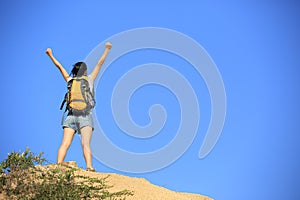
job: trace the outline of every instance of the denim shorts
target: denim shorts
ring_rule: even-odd
[[[92,114],[88,114],[90,115],[80,116],[68,115],[62,124],[63,128],[67,128],[65,127],[71,128],[80,134],[80,129],[86,126],[88,126],[92,128],[94,131],[94,124],[92,116]]]

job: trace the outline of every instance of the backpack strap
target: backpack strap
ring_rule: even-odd
[[[73,78],[72,78],[67,82],[68,92],[66,92],[63,100],[60,107],[60,110],[62,110],[65,103],[66,103],[65,111],[64,111],[62,115],[61,124],[63,124],[64,120],[64,118],[65,114],[68,109],[69,97],[69,92],[71,88],[73,80]]]
[[[68,102],[68,92],[67,92],[64,97],[64,99],[60,107],[60,110],[62,110],[65,103]],[[68,105],[67,104],[64,113],[63,111],[61,123],[62,125],[64,121],[64,116],[65,114],[68,109]]]
[[[64,105],[67,101],[68,95],[68,93],[66,93],[60,107],[60,110],[62,110]],[[67,110],[67,105],[66,108]]]

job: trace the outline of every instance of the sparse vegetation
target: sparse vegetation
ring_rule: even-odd
[[[128,196],[133,195],[133,192],[125,189],[117,192],[110,192],[108,189],[113,187],[106,184],[109,176],[102,178],[92,178],[75,172],[82,169],[61,165],[38,166],[45,163],[46,159],[42,157],[43,153],[36,155],[28,148],[23,152],[11,152],[6,159],[0,163],[0,194],[4,195],[9,199],[35,200],[36,199],[64,199],[64,200],[98,199],[117,200],[124,199]]]

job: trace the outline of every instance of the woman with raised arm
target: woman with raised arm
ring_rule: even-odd
[[[87,65],[83,62],[78,62],[74,65],[70,75],[67,72],[58,60],[54,57],[51,49],[49,47],[46,51],[47,56],[48,55],[56,67],[58,68],[68,85],[68,92],[65,99],[67,103],[67,107],[68,113],[66,118],[63,122],[62,126],[64,131],[63,138],[62,142],[58,151],[57,162],[59,164],[63,163],[64,159],[66,155],[67,151],[71,144],[75,133],[78,132],[81,136],[81,142],[84,156],[86,164],[86,169],[89,171],[95,171],[95,170],[92,164],[92,154],[91,150],[90,145],[92,134],[94,128],[91,110],[93,109],[94,105],[91,105],[90,101],[89,96],[93,96],[93,85],[94,81],[97,77],[102,65],[104,62],[112,46],[108,41],[105,45],[106,46],[105,50],[91,73],[87,76]]]

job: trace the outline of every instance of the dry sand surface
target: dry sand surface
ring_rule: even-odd
[[[171,191],[171,190],[158,186],[152,184],[144,178],[138,178],[130,177],[122,175],[109,173],[93,172],[88,172],[84,170],[80,170],[76,172],[82,175],[87,175],[91,177],[105,178],[108,174],[109,176],[107,180],[108,185],[112,185],[111,192],[118,191],[126,189],[134,192],[134,195],[126,197],[126,200],[212,200],[212,198],[198,194],[187,193]]]
[[[184,193],[172,191],[162,187],[151,184],[150,182],[145,179],[141,178],[134,178],[116,174],[109,174],[108,183],[109,185],[113,185],[112,191],[117,191],[121,190],[126,189],[130,190],[134,192],[133,196],[126,197],[127,200],[209,200],[212,199],[202,195],[197,194],[185,193]],[[90,176],[95,177],[104,177],[108,175],[107,173],[98,173],[88,172]]]

